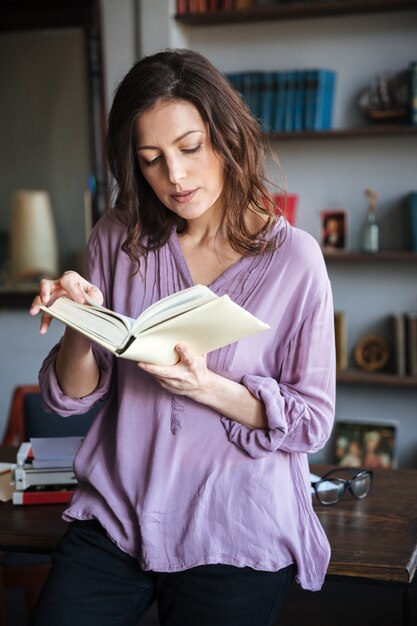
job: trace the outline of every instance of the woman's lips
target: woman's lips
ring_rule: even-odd
[[[196,194],[198,190],[199,189],[195,189],[191,190],[187,190],[179,193],[173,194],[171,196],[176,202],[181,203],[186,203],[193,199]]]

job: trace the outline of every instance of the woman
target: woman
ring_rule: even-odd
[[[307,454],[324,446],[333,424],[334,386],[333,308],[330,287],[319,246],[310,236],[274,216],[264,178],[262,140],[259,127],[236,92],[207,60],[193,51],[171,50],[143,59],[132,68],[117,89],[109,117],[108,148],[110,166],[117,185],[115,208],[107,212],[95,227],[89,242],[86,279],[71,271],[55,281],[43,281],[30,313],[64,295],[83,303],[86,293],[106,306],[134,317],[159,298],[197,283],[207,284],[217,295],[225,294],[270,325],[272,329],[203,356],[190,353],[186,345],[178,345],[179,363],[168,367],[118,360],[69,329],[45,361],[39,377],[46,406],[64,415],[82,413],[101,399],[105,403],[77,455],[74,466],[80,486],[63,517],[73,523],[54,559],[54,567],[32,620],[31,625],[134,624],[156,598],[163,626],[271,626],[294,574],[305,589],[318,590],[322,584],[329,558],[329,544],[312,509]],[[51,319],[44,315],[40,331],[45,334]]]

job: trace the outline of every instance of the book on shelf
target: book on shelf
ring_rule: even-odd
[[[190,9],[189,8],[189,1],[187,0],[176,0],[176,14],[178,15],[182,15],[188,13]]]
[[[394,371],[397,376],[405,376],[407,371],[406,342],[406,330],[405,315],[402,313],[396,313],[392,315],[393,329],[393,341]]]
[[[413,125],[417,125],[417,61],[410,63],[409,68],[409,87],[410,95],[409,99],[410,107],[410,123]]]
[[[335,71],[322,69],[307,70],[299,69],[297,70],[263,71],[249,71],[229,73],[225,75],[232,84],[241,94],[251,112],[259,120],[264,131],[287,132],[310,130],[311,131],[326,130],[331,128],[336,75]]]
[[[331,128],[336,75],[333,70],[319,69],[306,70],[305,81],[305,129],[310,131],[327,130]]]
[[[261,89],[260,108],[259,113],[262,129],[265,133],[273,129],[274,98],[274,89],[275,73],[271,71],[269,72],[263,72],[261,79]]]
[[[406,200],[407,204],[408,218],[410,238],[410,250],[417,253],[417,191],[409,193]]]
[[[406,314],[407,336],[408,369],[408,373],[412,376],[417,376],[417,312],[411,312]]]
[[[336,358],[336,371],[342,371],[347,369],[347,344],[346,321],[346,317],[345,312],[341,311],[336,311],[334,314],[335,338]]]
[[[393,327],[393,340],[394,372],[400,376],[417,376],[417,312],[407,312],[405,313],[396,313],[392,315]]]
[[[284,112],[284,119],[283,128],[284,132],[289,132],[293,131],[294,127],[294,110],[295,106],[296,86],[296,71],[285,71],[285,78],[284,89],[285,95]]]
[[[272,128],[275,132],[280,132],[284,131],[284,124],[286,100],[286,92],[285,88],[286,78],[286,71],[279,71],[275,72],[273,94],[273,105]]]
[[[269,325],[260,320],[230,299],[228,295],[218,296],[205,285],[196,285],[165,297],[151,305],[136,320],[91,302],[84,304],[78,303],[64,297],[58,298],[50,307],[42,306],[42,310],[112,352],[115,356],[137,361],[165,365],[175,364],[179,359],[175,346],[180,343],[186,343],[194,354],[204,354],[269,328]]]

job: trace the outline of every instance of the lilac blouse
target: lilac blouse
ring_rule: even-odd
[[[80,485],[63,517],[67,520],[96,518],[119,548],[137,558],[143,569],[161,572],[173,572],[200,565],[220,563],[271,571],[296,563],[296,579],[305,589],[318,590],[323,582],[330,555],[328,540],[312,508],[307,453],[318,451],[328,439],[334,419],[335,353],[332,295],[320,247],[310,235],[289,225],[286,229],[282,219],[277,221],[270,235],[282,243],[277,250],[237,261],[209,286],[218,296],[227,293],[232,299],[270,325],[271,329],[208,354],[208,368],[247,387],[265,406],[269,428],[253,430],[193,400],[167,392],[130,360],[114,359],[106,350],[93,346],[101,374],[99,385],[92,394],[79,400],[65,396],[56,381],[54,363],[58,346],[45,359],[39,376],[46,408],[65,416],[86,412],[96,401],[105,400],[79,451],[73,465]],[[193,284],[175,229],[162,249],[149,254],[146,272],[134,273],[128,256],[120,250],[127,233],[114,211],[107,212],[96,225],[89,241],[87,277],[103,291],[106,306],[135,318],[154,301]]]

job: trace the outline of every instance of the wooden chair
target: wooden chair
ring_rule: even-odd
[[[34,385],[22,385],[15,388],[10,407],[7,426],[2,444],[16,446],[32,437],[38,437],[80,435],[85,435],[100,407],[95,407],[84,415],[80,415],[64,418],[44,411],[39,386]],[[4,589],[23,588],[25,593],[26,614],[29,616],[36,602],[39,592],[45,581],[50,569],[50,555],[5,552],[0,555],[0,626],[7,626]]]

